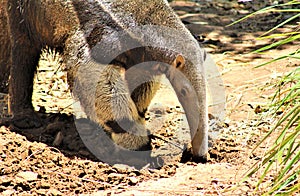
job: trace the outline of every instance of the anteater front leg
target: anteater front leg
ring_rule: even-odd
[[[90,62],[79,67],[74,76],[73,95],[79,99],[82,107],[89,118],[100,126],[102,130],[98,130],[96,136],[91,138],[83,138],[89,149],[101,160],[107,161],[110,163],[125,163],[131,165],[138,166],[145,165],[149,163],[154,164],[161,164],[160,160],[151,156],[151,137],[143,122],[145,120],[138,113],[137,107],[131,97],[131,93],[128,87],[128,83],[125,77],[125,68],[117,65],[100,65],[96,62]],[[110,137],[108,142],[106,134]],[[105,135],[102,134],[103,129],[105,131]],[[81,129],[79,132],[83,132]]]
[[[87,64],[83,65],[78,68],[74,78],[74,86],[73,93],[75,97],[79,98],[82,107],[89,118],[100,125],[111,137],[114,143],[123,148],[136,151],[143,150],[151,150],[150,139],[148,132],[144,126],[143,119],[139,116],[137,108],[131,97],[127,82],[125,79],[125,70],[123,67],[115,65],[101,65],[96,62],[90,62]]]
[[[8,91],[8,79],[10,74],[9,72],[11,64],[10,59],[11,61],[11,48],[9,32],[7,20],[7,17],[5,9],[6,7],[5,1],[1,1],[2,3],[0,7],[0,56],[0,93],[7,93]]]
[[[13,116],[13,123],[16,127],[21,128],[30,128],[42,126],[36,115],[34,114],[31,99],[32,99],[33,83],[34,73],[38,64],[40,53],[41,51],[39,45],[31,40],[29,36],[29,32],[25,23],[22,19],[15,5],[10,5],[12,6],[8,14],[9,16],[9,22],[11,37],[11,63],[9,87],[10,105],[10,111]]]

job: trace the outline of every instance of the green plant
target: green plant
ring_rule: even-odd
[[[275,125],[257,145],[253,151],[259,147],[269,137],[279,131],[280,131],[274,143],[268,150],[262,158],[251,167],[243,180],[244,180],[262,170],[262,173],[256,186],[257,191],[264,183],[267,188],[261,192],[266,195],[291,194],[300,191],[300,107],[300,67],[296,67],[293,71],[286,75],[278,84],[278,89],[273,97],[270,108],[273,108],[271,115],[275,115],[279,110],[284,112],[280,119],[279,118]],[[268,35],[273,31],[300,17],[300,9],[296,8],[300,3],[298,0],[294,0],[287,3],[267,7],[243,18],[231,24],[232,25],[252,16],[263,13],[270,12],[293,13],[289,18],[265,33],[258,39],[271,39],[276,38],[279,40],[253,52],[255,53],[260,53],[273,48],[296,41],[300,41],[300,23],[298,23],[292,31],[288,33],[283,33]],[[256,67],[263,66],[273,62],[288,58],[300,59],[300,51],[299,49],[289,54],[287,54],[262,64]]]
[[[272,172],[273,177],[271,184],[268,185],[269,189],[265,194],[277,194],[281,193],[290,194],[300,189],[299,177],[300,173],[300,99],[300,66],[293,71],[287,75],[279,82],[280,86],[274,96],[272,106],[275,109],[271,112],[274,114],[280,110],[285,112],[270,131],[266,135],[257,145],[255,149],[260,145],[277,130],[281,131],[274,143],[265,154],[263,158],[250,168],[249,172],[246,177],[250,177],[251,176],[260,170],[260,168],[265,168],[257,184],[257,190],[261,184],[268,177],[268,173]],[[282,89],[284,89],[285,95],[282,95]]]

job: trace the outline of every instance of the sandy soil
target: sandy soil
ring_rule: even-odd
[[[215,101],[210,103],[210,121],[214,139],[210,141],[210,158],[206,164],[190,162],[188,156],[185,161],[180,161],[182,151],[175,145],[184,143],[188,141],[188,128],[183,111],[168,83],[164,84],[153,101],[147,117],[147,126],[157,135],[161,136],[165,141],[157,139],[153,143],[154,152],[164,156],[166,163],[163,167],[156,169],[144,168],[140,170],[120,164],[111,166],[98,160],[86,149],[77,132],[72,114],[74,101],[70,95],[66,81],[66,76],[59,64],[60,58],[52,52],[43,54],[35,81],[33,100],[36,109],[46,125],[41,128],[32,130],[11,130],[4,126],[0,128],[0,195],[91,195],[234,195],[249,195],[260,194],[260,190],[254,194],[254,188],[258,176],[254,176],[237,186],[242,177],[252,164],[256,162],[265,150],[264,146],[255,152],[251,152],[254,145],[271,127],[273,120],[261,113],[260,108],[265,108],[274,89],[272,85],[282,77],[288,71],[299,65],[299,61],[289,59],[275,63],[269,66],[255,69],[254,67],[266,61],[299,48],[299,43],[271,50],[261,55],[248,53],[252,50],[266,44],[266,41],[256,40],[256,37],[285,19],[283,15],[277,14],[266,14],[230,27],[225,26],[240,17],[267,5],[269,1],[261,1],[251,4],[239,4],[235,1],[223,1],[219,0],[196,3],[185,1],[177,1],[170,3],[187,27],[197,36],[216,64],[224,86],[226,94],[222,95],[212,88],[209,97]],[[0,93],[0,117],[7,117],[7,95]],[[220,123],[218,117],[222,117],[223,109],[218,110],[226,101],[226,114]],[[289,28],[296,28],[290,24]],[[218,105],[217,110],[214,104]]]

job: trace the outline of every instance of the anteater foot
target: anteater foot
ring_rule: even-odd
[[[24,112],[19,112],[16,114],[12,116],[14,117],[8,118],[0,119],[0,126],[3,125],[8,127],[10,126],[15,127],[19,129],[25,129],[38,128],[42,126],[42,121],[38,115],[33,111],[22,111]]]

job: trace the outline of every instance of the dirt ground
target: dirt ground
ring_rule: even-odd
[[[33,100],[35,108],[44,121],[45,126],[41,128],[32,130],[11,130],[4,126],[0,128],[0,195],[143,195],[259,195],[262,190],[253,191],[259,175],[248,179],[244,183],[239,183],[243,175],[262,155],[266,149],[263,145],[258,151],[252,152],[254,146],[270,128],[274,120],[261,111],[269,103],[272,93],[275,89],[272,85],[286,73],[300,64],[299,60],[288,59],[260,68],[253,68],[261,63],[300,48],[298,43],[274,49],[263,54],[249,54],[249,52],[266,44],[266,41],[255,39],[265,31],[282,22],[288,16],[275,13],[266,14],[251,18],[234,26],[226,27],[226,25],[245,15],[265,6],[270,5],[269,1],[257,1],[242,3],[235,1],[219,1],[202,1],[198,3],[186,1],[175,1],[170,4],[176,11],[184,23],[199,40],[215,62],[222,79],[226,94],[224,100],[220,99],[220,107],[226,102],[226,114],[224,119],[220,117],[222,110],[214,110],[215,102],[210,103],[210,116],[211,132],[219,134],[211,136],[210,147],[210,157],[207,163],[203,164],[181,159],[181,149],[176,144],[189,141],[184,139],[188,134],[188,128],[183,111],[172,90],[167,83],[163,85],[153,101],[147,117],[147,124],[150,129],[166,141],[155,139],[153,143],[154,153],[163,154],[167,163],[159,169],[144,168],[139,170],[125,165],[119,164],[111,166],[98,160],[86,148],[81,140],[74,124],[74,101],[70,95],[66,81],[66,76],[58,62],[62,60],[52,51],[43,54],[35,80]],[[0,117],[7,117],[7,95],[0,93]],[[291,24],[287,28],[278,30],[283,32],[296,27]],[[212,90],[209,96],[215,98],[217,92]]]

